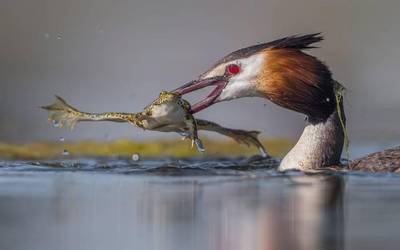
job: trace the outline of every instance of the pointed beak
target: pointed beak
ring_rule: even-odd
[[[196,80],[190,82],[172,91],[173,92],[182,95],[210,86],[215,86],[214,90],[209,94],[202,100],[196,104],[192,105],[192,113],[196,113],[214,104],[227,84],[228,80],[226,76],[218,76],[214,77]]]

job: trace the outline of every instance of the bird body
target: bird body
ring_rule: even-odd
[[[358,170],[372,172],[393,172],[400,173],[400,147],[396,147],[388,149],[381,151],[372,153],[360,158],[350,162],[348,165],[348,170]]]

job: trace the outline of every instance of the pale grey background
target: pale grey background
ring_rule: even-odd
[[[398,76],[400,69],[400,0],[370,0],[319,0],[286,1],[280,0],[157,0],[34,0],[0,0],[0,141],[56,140],[60,135],[70,139],[113,139],[127,136],[139,139],[170,136],[176,136],[153,132],[143,132],[123,124],[104,123],[79,125],[74,132],[52,128],[46,121],[46,114],[36,107],[53,102],[53,94],[59,94],[78,107],[86,111],[137,111],[150,102],[162,90],[172,89],[196,77],[225,54],[242,47],[298,33],[323,32],[326,38],[319,49],[311,51],[329,65],[336,79],[348,87],[347,112],[351,138],[357,142],[368,140],[387,140],[400,141],[399,117],[400,91]],[[232,127],[263,130],[265,137],[283,137],[296,138],[302,130],[304,121],[301,115],[280,108],[264,100],[252,98],[216,105],[200,113],[199,117],[210,119]]]

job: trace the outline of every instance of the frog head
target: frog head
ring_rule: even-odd
[[[178,101],[181,97],[181,95],[176,93],[166,91],[162,91],[159,95],[159,98],[155,101],[156,103],[154,104],[164,104],[170,102],[178,102]]]

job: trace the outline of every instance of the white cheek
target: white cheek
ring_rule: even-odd
[[[217,100],[220,101],[224,101],[238,98],[245,97],[256,96],[257,94],[256,84],[250,83],[246,81],[235,81],[234,84],[228,85],[222,92]]]
[[[264,55],[262,54],[256,54],[246,59],[241,60],[240,63],[243,70],[243,72],[242,72],[235,77],[233,77],[237,80],[251,81],[255,79],[259,73],[262,68],[262,66],[264,62]]]
[[[243,97],[258,96],[257,85],[257,77],[262,67],[264,60],[264,56],[261,54],[257,54],[245,59],[241,60],[240,62],[242,70],[237,76],[232,77],[227,86],[226,86],[217,100],[222,101]]]

